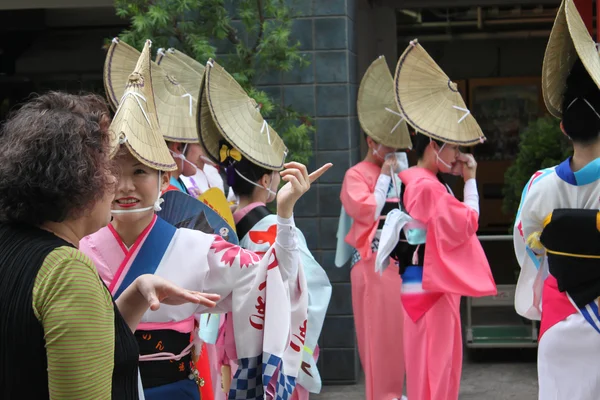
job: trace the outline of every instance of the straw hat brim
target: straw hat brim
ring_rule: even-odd
[[[219,142],[224,139],[241,152],[243,156],[253,163],[270,170],[281,170],[287,153],[287,149],[283,141],[276,132],[263,118],[255,101],[247,95],[243,88],[219,65],[211,59],[207,66],[204,85],[201,96],[199,116],[200,140],[205,149],[213,160],[219,161]]]
[[[204,79],[205,67],[201,64],[178,50],[172,49],[165,50],[161,49],[157,54],[156,63],[162,67],[169,75],[175,76],[180,85],[189,93],[190,93],[199,100],[201,85]]]
[[[419,43],[414,39],[399,59],[396,69],[394,83],[396,104],[408,123],[418,132],[430,137],[447,143],[468,146],[482,142],[485,138],[476,120],[467,108],[457,87],[448,77]]]
[[[558,118],[562,118],[562,108],[563,96],[566,89],[566,82],[572,67],[579,57],[593,81],[600,87],[600,57],[594,41],[590,35],[578,11],[576,6],[572,0],[564,0],[561,4],[550,35],[544,58],[542,70],[542,91],[545,104],[551,114]]]
[[[116,141],[113,145],[113,157],[120,143],[124,143],[134,157],[144,165],[162,171],[175,171],[177,167],[161,134],[158,122],[152,84],[150,50],[150,41],[147,41],[141,54],[125,85],[125,92],[119,104],[109,128],[113,134]]]
[[[187,143],[198,143],[195,113],[197,109],[195,94],[190,94],[179,83],[174,75],[169,74],[162,68],[152,61],[151,68],[154,96],[157,108],[159,122],[164,139],[169,141]],[[124,93],[130,72],[134,69],[140,54],[136,49],[121,41],[115,39],[112,44],[107,55],[104,71],[104,85],[111,105],[115,110]]]
[[[387,147],[399,149],[411,148],[412,144],[407,125],[400,113],[394,98],[394,81],[387,65],[385,57],[381,56],[372,63],[367,70],[360,84],[357,100],[357,111],[360,124],[365,133],[379,143]]]

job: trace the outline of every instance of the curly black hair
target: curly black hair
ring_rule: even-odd
[[[77,95],[58,92],[50,92],[29,100],[5,122],[0,132],[0,221],[22,223],[38,226],[46,222],[60,222],[81,216],[106,194],[106,190],[113,190],[112,163],[109,157],[111,140],[109,131],[110,115],[106,102],[95,94]]]

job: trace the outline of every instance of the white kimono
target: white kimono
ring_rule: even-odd
[[[232,312],[234,333],[236,340],[237,362],[240,366],[232,382],[229,399],[261,399],[275,369],[282,371],[276,387],[282,397],[293,392],[303,356],[290,345],[290,337],[301,334],[302,327],[306,324],[308,303],[306,284],[298,250],[298,241],[293,220],[278,219],[276,241],[262,257],[227,242],[218,236],[187,229],[177,229],[156,216],[130,249],[123,244],[111,225],[83,239],[79,248],[94,261],[102,278],[115,298],[141,274],[154,273],[186,289],[218,294],[222,297],[214,309],[191,304],[176,306],[162,305],[158,311],[149,311],[144,315],[139,330],[168,329],[189,332],[196,316],[204,312],[219,313]]]
[[[305,341],[297,344],[302,348],[302,355],[303,359],[299,373],[298,384],[311,393],[320,393],[322,384],[320,376],[316,363],[316,355],[318,339],[320,335],[331,296],[332,288],[326,273],[314,258],[309,250],[305,239],[301,231],[297,229],[296,234],[299,240],[300,260],[303,267],[307,283],[308,295],[308,323],[306,329]],[[240,241],[240,245],[244,248],[260,254],[267,252],[275,240],[275,233],[277,221],[277,217],[272,214],[263,218],[257,223],[252,228]]]
[[[521,270],[517,285],[515,300],[516,311],[524,317],[541,321],[538,357],[539,400],[554,399],[593,400],[600,398],[600,368],[597,361],[600,356],[600,332],[592,324],[594,318],[588,319],[584,317],[586,310],[577,308],[566,292],[559,291],[556,279],[548,271],[547,259],[542,251],[527,247],[527,240],[533,233],[542,231],[545,218],[557,208],[596,209],[600,207],[600,159],[595,160],[579,171],[573,172],[570,167],[570,158],[557,166],[536,172],[524,188],[522,197],[514,228],[514,248]],[[594,303],[597,315],[597,299]]]

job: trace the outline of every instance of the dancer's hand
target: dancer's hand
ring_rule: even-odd
[[[460,153],[458,158],[458,162],[462,165],[462,172],[463,178],[465,182],[470,179],[475,179],[476,177],[477,163],[474,158],[471,154]]]
[[[387,156],[386,157],[381,169],[381,173],[382,175],[391,176],[392,172],[392,171],[396,171],[398,162],[396,158],[394,153],[389,153],[393,155]]]
[[[305,165],[296,162],[284,163],[286,169],[280,172],[281,180],[288,182],[277,192],[277,214],[283,218],[291,218],[292,216],[294,207],[299,198],[310,189],[311,184],[334,164],[328,163],[323,166],[309,175]]]
[[[210,308],[214,307],[221,296],[214,294],[210,294],[184,289],[161,277],[151,274],[146,274],[138,277],[134,282],[139,293],[147,301],[149,308],[153,311],[160,309],[160,303],[171,305],[179,305],[187,303],[191,303],[200,304]]]

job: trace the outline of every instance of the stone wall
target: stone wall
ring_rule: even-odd
[[[339,194],[345,171],[359,160],[360,150],[359,140],[361,136],[356,115],[357,77],[356,20],[356,0],[289,0],[295,14],[291,39],[300,41],[302,54],[312,63],[307,67],[284,73],[276,73],[260,77],[256,85],[271,95],[273,99],[313,117],[316,125],[316,133],[313,138],[314,154],[309,166],[311,170],[327,162],[332,162],[335,166],[325,174],[301,200],[296,209],[296,223],[302,231],[314,256],[327,272],[332,283],[333,293],[320,341],[319,366],[324,383],[348,383],[356,381],[359,369],[358,357],[356,352],[349,277],[349,268],[338,269],[334,265],[337,226],[340,209]],[[241,27],[240,21],[233,22]]]

